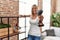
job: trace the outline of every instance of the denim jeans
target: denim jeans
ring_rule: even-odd
[[[38,36],[28,35],[28,40],[41,40],[41,37]]]

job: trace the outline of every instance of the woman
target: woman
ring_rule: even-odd
[[[41,35],[42,29],[43,28],[39,27],[39,22],[40,18],[37,14],[37,9],[38,9],[36,5],[33,5],[32,8],[32,14],[30,18],[30,29],[28,35],[28,40],[41,40]]]

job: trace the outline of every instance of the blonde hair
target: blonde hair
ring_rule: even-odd
[[[32,7],[32,15],[34,15],[33,10],[34,5],[35,6],[37,10],[37,5],[35,3]]]

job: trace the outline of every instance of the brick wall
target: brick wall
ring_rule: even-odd
[[[0,0],[0,17],[3,16],[18,16],[19,14],[19,0]],[[15,18],[10,18],[9,20],[9,24],[10,24],[12,28],[14,25],[17,21],[17,19]],[[2,21],[3,23],[7,24],[8,22],[7,18],[3,18]],[[1,18],[0,20],[1,21]],[[14,22],[15,20],[15,23]],[[0,22],[0,23],[1,23],[2,22]],[[16,35],[16,37],[17,37],[17,36]],[[15,39],[14,38],[14,40],[15,40]]]
[[[42,9],[42,5],[43,1],[42,0],[38,0],[38,8],[39,10]]]
[[[0,0],[0,16],[18,16],[19,15],[18,10],[19,12],[19,2],[18,4],[19,0]],[[18,20],[16,18],[12,19],[11,17],[10,20],[11,27],[14,19],[15,19],[16,22]],[[3,23],[7,23],[7,18],[3,18]]]
[[[18,0],[0,0],[0,16],[17,16],[18,14],[18,9],[19,9],[18,5],[18,3],[19,5]]]
[[[51,13],[52,15],[55,11],[56,13],[56,2],[58,1],[54,0],[51,0]]]

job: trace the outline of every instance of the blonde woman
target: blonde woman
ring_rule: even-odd
[[[37,9],[38,9],[36,5],[33,5],[32,8],[32,13],[30,19],[29,23],[30,21],[30,29],[28,35],[28,40],[41,40],[41,35],[42,29],[43,28],[39,27],[39,22],[40,18],[37,14]]]

